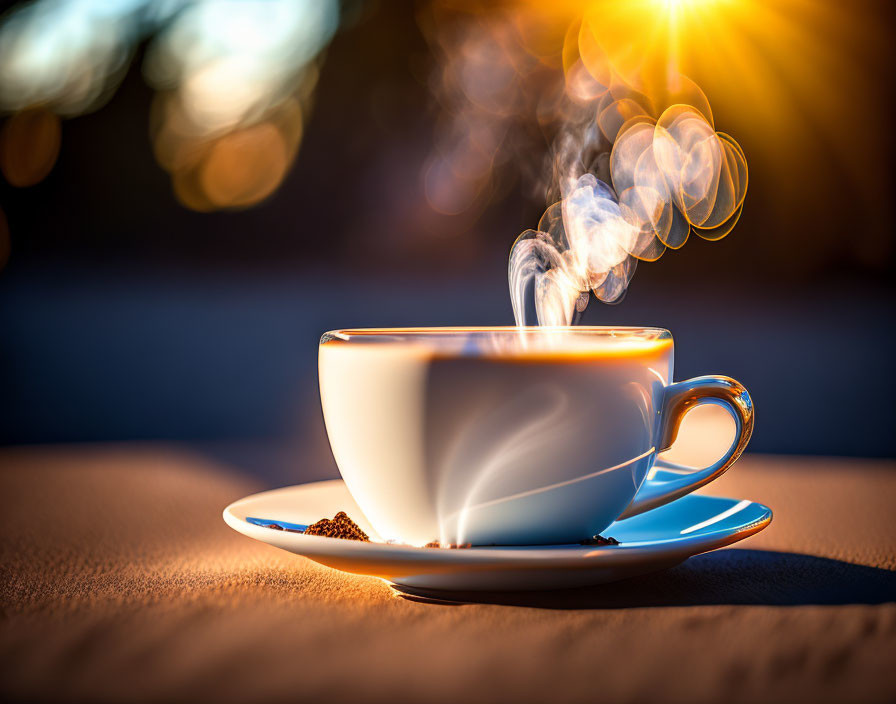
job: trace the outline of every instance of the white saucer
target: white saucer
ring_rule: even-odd
[[[400,586],[426,590],[527,590],[577,587],[603,583],[672,567],[694,555],[735,543],[765,528],[773,518],[770,508],[754,502],[692,494],[661,507],[611,525],[602,534],[617,539],[620,544],[596,547],[575,545],[454,549],[420,548],[380,542],[341,480],[332,480],[276,489],[246,497],[226,507],[222,515],[229,526],[245,535],[343,571],[380,577]],[[332,518],[338,511],[345,511],[375,542],[364,542],[315,536],[275,529],[247,522],[251,518],[306,525],[325,517]],[[653,482],[678,476],[658,469]]]

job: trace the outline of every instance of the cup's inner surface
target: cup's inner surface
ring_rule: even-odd
[[[319,364],[322,405],[330,442],[344,480],[363,512],[382,537],[410,543],[535,544],[574,542],[598,533],[617,517],[631,500],[653,462],[663,389],[672,378],[672,336],[665,330],[653,328],[425,328],[334,331],[323,336]]]
[[[347,344],[400,346],[419,353],[437,355],[518,357],[561,356],[572,358],[649,356],[666,351],[672,345],[672,337],[668,330],[649,327],[576,326],[572,327],[488,327],[343,329],[327,332],[321,337],[321,346],[342,346]]]

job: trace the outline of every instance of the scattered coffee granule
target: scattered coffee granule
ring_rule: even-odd
[[[356,523],[349,518],[345,512],[339,511],[332,520],[324,518],[309,526],[304,532],[307,535],[312,535],[369,542],[369,537]]]
[[[285,532],[304,533],[305,531],[292,528],[287,528],[275,523],[271,523],[264,526],[271,529],[283,531]]]
[[[471,543],[464,543],[462,544],[449,544],[444,547],[451,549],[464,549],[472,547]],[[439,548],[443,547],[439,541],[435,540],[424,545],[425,548]]]
[[[598,535],[592,537],[585,540],[581,541],[580,545],[592,546],[596,546],[619,545],[619,541],[611,537],[605,537]]]

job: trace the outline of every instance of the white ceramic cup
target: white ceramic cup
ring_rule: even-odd
[[[331,448],[349,491],[381,538],[415,544],[531,545],[576,543],[600,533],[615,520],[646,511],[690,492],[722,474],[741,454],[752,432],[753,412],[748,392],[728,377],[710,376],[672,384],[673,344],[670,332],[655,328],[580,327],[560,328],[445,328],[337,330],[323,335],[319,352],[320,394]],[[673,443],[683,414],[695,403],[718,402],[729,409],[737,424],[737,436],[725,456],[713,465],[662,483],[647,479],[657,455]]]

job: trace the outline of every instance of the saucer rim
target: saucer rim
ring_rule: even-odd
[[[280,531],[250,523],[234,513],[235,509],[270,495],[301,489],[322,488],[344,484],[343,479],[331,479],[281,487],[248,495],[229,504],[222,512],[223,519],[233,530],[256,540],[309,558],[343,556],[374,564],[386,560],[407,560],[416,564],[468,566],[492,564],[496,561],[506,561],[518,567],[530,562],[562,563],[572,560],[566,567],[593,568],[601,558],[627,562],[630,557],[646,559],[681,554],[686,558],[738,542],[765,529],[773,519],[772,509],[760,502],[750,501],[763,512],[759,518],[735,528],[722,528],[664,539],[601,546],[565,545],[480,546],[460,550],[438,549],[383,542],[366,542]],[[692,494],[707,499],[738,500],[728,497]]]

